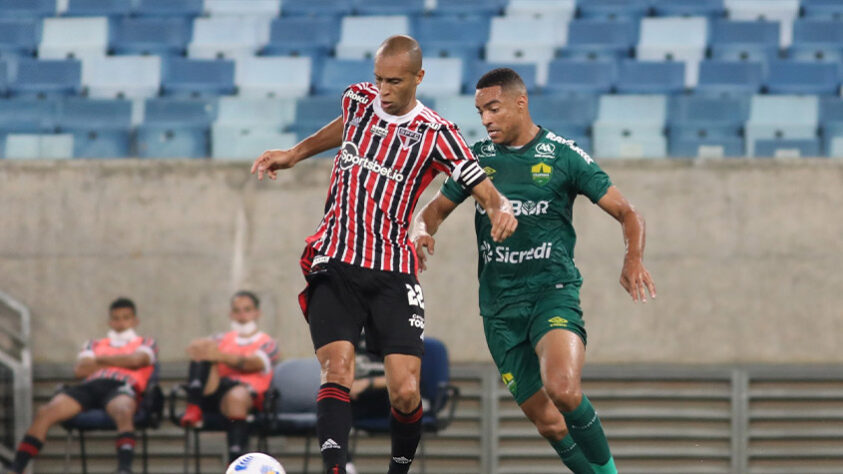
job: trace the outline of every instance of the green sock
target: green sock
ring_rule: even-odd
[[[550,444],[558,454],[564,464],[575,474],[593,474],[594,472],[591,466],[580,448],[573,439],[569,433],[564,438],[558,441],[551,441]]]
[[[571,436],[581,449],[596,474],[617,474],[607,440],[598,416],[587,397],[583,394],[581,404],[571,412],[562,412]]]

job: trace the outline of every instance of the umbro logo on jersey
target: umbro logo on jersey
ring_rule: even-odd
[[[403,149],[407,149],[411,147],[420,141],[422,135],[418,132],[414,131],[402,127],[398,129],[399,140],[401,141]]]
[[[355,101],[357,101],[366,104],[370,101],[369,100],[368,98],[353,91],[349,90],[343,95]]]
[[[387,128],[380,127],[376,125],[372,125],[371,129],[370,127],[370,132],[374,135],[383,137],[387,136],[388,132]]]
[[[341,170],[348,170],[355,166],[361,166],[365,169],[369,170],[386,178],[400,183],[404,181],[404,176],[397,170],[383,166],[379,163],[373,160],[359,156],[359,152],[357,146],[351,142],[344,142],[339,158],[339,165]]]
[[[329,438],[323,443],[321,447],[321,451],[324,451],[330,449],[341,449],[341,446],[336,442],[333,439]]]

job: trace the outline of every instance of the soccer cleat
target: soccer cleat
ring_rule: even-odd
[[[180,420],[180,425],[185,428],[190,427],[197,428],[201,428],[202,425],[203,415],[202,409],[197,405],[193,404],[188,404],[184,413]]]

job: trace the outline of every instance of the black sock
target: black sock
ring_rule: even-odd
[[[421,402],[418,407],[410,413],[406,414],[400,412],[393,407],[391,411],[390,422],[390,428],[392,440],[392,457],[389,467],[388,474],[406,474],[409,470],[411,464],[415,455],[421,436],[421,421],[423,412]]]
[[[321,386],[317,396],[317,433],[321,449],[324,469],[327,474],[345,474],[345,467],[347,460],[349,433],[351,427],[352,415],[349,392],[349,388],[333,383],[326,383]]]
[[[249,425],[246,419],[230,419],[227,434],[227,439],[229,454],[229,463],[232,462],[242,455],[248,452],[249,432]]]
[[[132,463],[136,441],[134,432],[123,432],[117,434],[116,442],[118,465],[118,470],[131,470]]]
[[[212,367],[212,363],[207,361],[191,361],[189,366],[188,375],[187,402],[198,405],[201,403],[204,390]]]
[[[35,457],[43,446],[43,442],[37,438],[28,434],[26,434],[20,443],[13,462],[11,466],[12,471],[19,473],[23,472],[32,458]]]

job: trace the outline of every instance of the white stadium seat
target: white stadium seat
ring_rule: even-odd
[[[667,144],[664,132],[667,115],[667,98],[663,95],[603,95],[600,99],[597,119],[593,126],[594,155],[599,158],[663,158],[667,156]]]
[[[785,95],[757,95],[752,97],[750,109],[750,117],[745,126],[746,148],[747,156],[755,156],[755,141],[759,139],[816,139],[819,122],[819,104],[818,97],[814,95],[807,96]]]
[[[660,18],[642,18],[641,25],[640,39],[636,49],[638,59],[644,61],[661,61],[668,60],[685,62],[685,87],[695,87],[699,76],[699,63],[705,56],[708,34],[707,21],[706,17],[658,17]]]
[[[281,7],[281,0],[204,0],[203,7],[205,13],[211,16],[266,16],[275,17],[280,15]]]
[[[112,56],[97,58],[86,58],[82,64],[82,84],[87,88],[89,97],[102,98],[117,98],[138,99],[158,96],[161,80],[161,60],[159,56]]]
[[[254,160],[266,149],[289,148],[297,143],[296,133],[284,133],[279,130],[257,129],[250,127],[240,127],[228,125],[215,124],[212,128],[212,158],[220,159]]]
[[[568,23],[573,17],[576,10],[576,0],[510,0],[506,8],[506,17],[513,17],[547,18],[559,22]]]
[[[101,57],[107,53],[108,43],[108,19],[104,17],[86,17],[84,18],[47,18],[43,20],[42,38],[38,50],[38,56],[42,59],[64,59],[68,57],[72,57],[81,59],[87,57]]]
[[[423,67],[425,71],[425,75],[419,87],[418,92],[419,96],[428,96],[433,97],[459,95],[461,89],[462,81],[463,63],[461,59],[457,58],[436,58],[423,58]]]
[[[358,59],[373,58],[378,47],[387,37],[400,34],[409,35],[409,20],[406,16],[396,15],[388,16],[374,16],[344,17],[341,26],[341,35],[340,40],[336,46],[336,57],[346,59]]]
[[[219,99],[216,124],[257,127],[264,126],[271,128],[283,128],[294,122],[295,117],[296,103],[295,99],[248,98],[224,96]]]
[[[236,63],[235,70],[235,83],[238,87],[240,95],[246,97],[269,97],[288,98],[303,97],[308,95],[311,81],[311,59],[307,57],[252,57],[239,59]]]
[[[5,153],[5,157],[9,159],[69,159],[73,157],[74,142],[72,134],[17,134],[13,133],[6,136]]]
[[[724,5],[730,20],[744,20],[755,21],[759,20],[780,22],[780,47],[786,48],[791,45],[793,33],[793,22],[799,15],[800,4],[799,0],[725,0]]]
[[[188,47],[188,56],[193,58],[208,59],[226,58],[231,59],[254,56],[262,46],[268,43],[271,17],[246,17],[220,17],[198,18],[194,20],[193,38]]]

